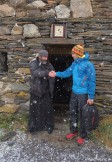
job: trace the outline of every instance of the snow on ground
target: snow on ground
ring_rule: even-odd
[[[62,130],[61,134],[58,130],[54,130],[53,134],[49,135],[45,132],[36,133],[32,135],[28,133],[20,132],[22,131],[17,131],[15,136],[11,139],[7,141],[3,142],[0,142],[0,162],[112,162],[112,152],[111,152],[107,150],[102,146],[96,143],[90,142],[92,141],[87,141],[85,145],[83,146],[77,146],[77,145],[74,138],[72,141],[66,141],[64,138],[64,133]]]

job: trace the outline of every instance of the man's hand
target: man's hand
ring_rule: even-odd
[[[51,77],[55,77],[56,76],[56,72],[55,71],[51,71],[51,73],[50,71],[48,75]]]
[[[90,99],[88,99],[87,102],[87,104],[92,105],[94,104],[94,100]]]

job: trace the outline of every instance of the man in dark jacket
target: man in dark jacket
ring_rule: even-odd
[[[94,102],[95,91],[96,83],[96,77],[94,65],[89,61],[89,53],[84,51],[84,47],[81,45],[77,45],[72,48],[72,52],[71,54],[74,60],[74,61],[70,67],[64,71],[62,72],[55,72],[53,71],[49,73],[49,76],[53,77],[58,76],[56,77],[66,78],[72,76],[73,82],[72,88],[72,92],[69,106],[70,118],[70,133],[65,137],[69,140],[77,136],[78,134],[78,120],[80,121],[79,134],[80,137],[77,139],[77,143],[80,145],[84,144],[85,140],[85,139],[87,136],[87,134],[85,126],[82,120],[82,109],[85,104],[87,104],[92,105]],[[79,115],[79,119],[78,117]]]
[[[40,50],[37,57],[30,62],[31,79],[30,82],[30,103],[29,116],[28,129],[30,132],[37,131],[44,131],[44,130],[48,131],[49,134],[51,134],[54,128],[53,112],[53,108],[51,104],[51,98],[53,94],[54,84],[54,78],[49,77],[49,75],[48,75],[51,70],[54,70],[53,66],[51,64],[48,60],[48,51],[44,50]]]

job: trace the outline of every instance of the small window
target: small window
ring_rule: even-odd
[[[1,74],[3,72],[8,72],[7,58],[7,53],[5,52],[0,52],[0,70]]]

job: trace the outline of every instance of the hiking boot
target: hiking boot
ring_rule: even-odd
[[[83,145],[85,143],[85,139],[80,137],[81,138],[76,139],[78,140],[76,141],[79,146]]]
[[[66,139],[69,140],[71,140],[78,135],[78,132],[73,132],[75,133],[70,133],[66,135]]]

